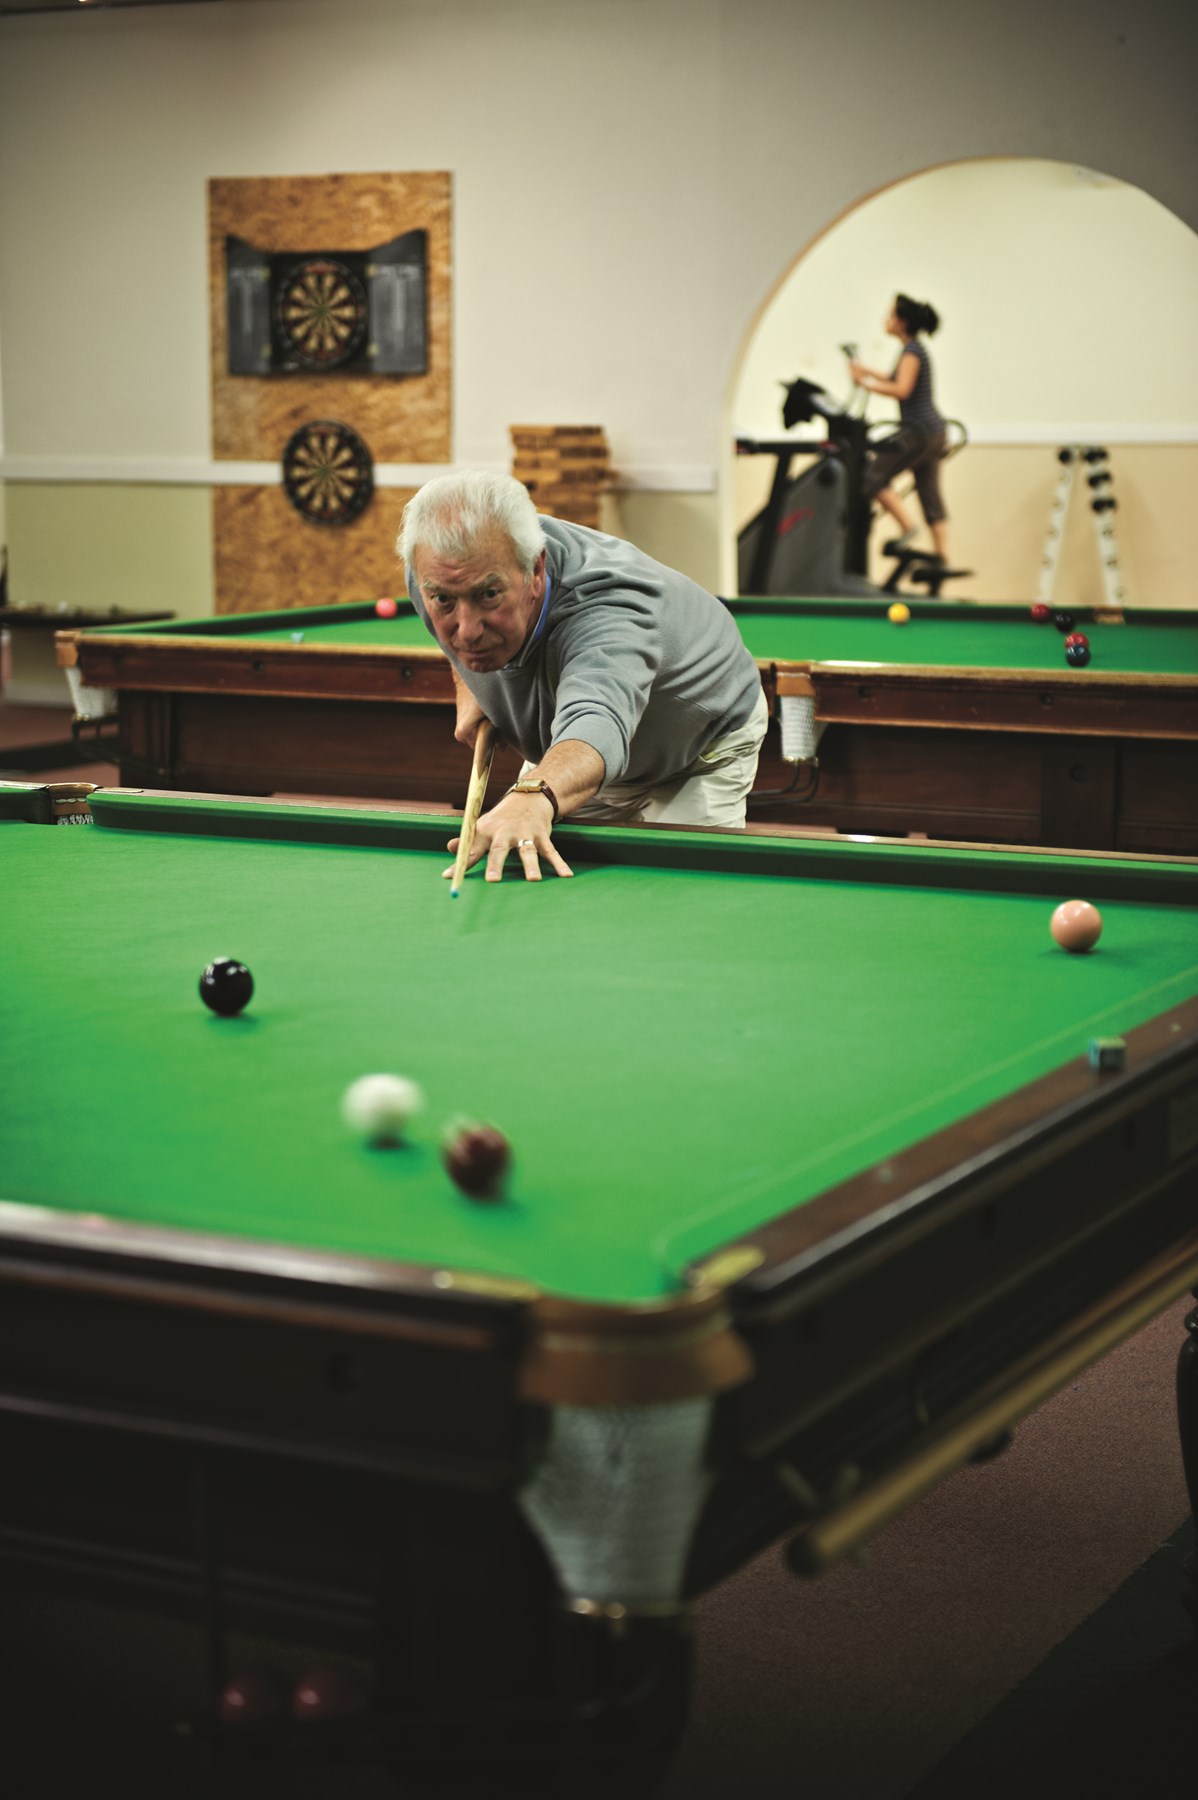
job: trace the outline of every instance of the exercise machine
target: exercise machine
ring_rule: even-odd
[[[741,531],[738,542],[738,588],[741,595],[874,595],[880,591],[866,576],[871,506],[861,490],[871,427],[866,419],[833,402],[820,385],[800,377],[787,386],[782,418],[786,429],[820,420],[825,427],[822,437],[764,439],[737,438],[737,455],[772,455],[776,460],[771,490],[765,506]],[[812,459],[796,477],[790,474],[795,457]]]
[[[968,575],[972,571],[946,568],[932,552],[907,548],[888,550],[896,564],[882,589],[867,577],[872,504],[863,491],[868,455],[894,433],[893,422],[875,422],[832,400],[820,385],[800,377],[784,386],[783,423],[786,429],[820,420],[825,428],[822,436],[735,440],[737,455],[773,455],[776,465],[766,506],[742,529],[738,541],[738,592],[743,595],[880,597],[918,588],[936,598],[944,581]],[[949,422],[956,436],[947,454],[955,454],[966,442],[965,428],[957,421]],[[809,458],[808,465],[792,477],[794,458]],[[855,346],[843,345],[845,355],[855,355]],[[905,591],[898,584],[905,579],[912,585]]]
[[[942,584],[947,580],[964,578],[973,574],[972,570],[946,566],[938,554],[905,546],[898,547],[896,543],[884,547],[883,553],[894,559],[894,566],[880,591],[887,595],[895,595],[920,589],[925,590],[928,597],[940,598]],[[899,584],[904,580],[911,582],[911,588],[903,589]]]

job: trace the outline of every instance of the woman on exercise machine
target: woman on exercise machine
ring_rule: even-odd
[[[899,536],[884,546],[889,554],[906,548],[918,527],[890,484],[904,469],[912,471],[922,511],[942,565],[949,561],[947,515],[940,487],[939,468],[947,449],[945,421],[933,402],[931,358],[920,334],[934,334],[940,322],[934,307],[899,293],[885,321],[885,330],[903,345],[896,366],[889,376],[851,359],[848,367],[855,383],[867,391],[898,399],[900,408],[900,431],[881,445],[867,464],[863,485],[865,494],[884,508],[899,526]]]

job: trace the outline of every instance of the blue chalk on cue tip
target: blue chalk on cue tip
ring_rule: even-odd
[[[1126,1044],[1124,1039],[1117,1037],[1091,1039],[1088,1050],[1088,1059],[1090,1068],[1097,1071],[1124,1069],[1126,1062]]]

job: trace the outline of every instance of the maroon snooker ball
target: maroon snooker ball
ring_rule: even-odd
[[[1044,603],[1034,603],[1030,609],[1030,616],[1033,621],[1039,624],[1047,623],[1051,615],[1050,607]]]
[[[501,1197],[511,1163],[511,1148],[504,1135],[492,1126],[461,1121],[448,1131],[442,1145],[443,1161],[451,1179],[462,1192],[472,1199],[490,1201]]]
[[[222,1723],[230,1725],[247,1725],[282,1716],[287,1709],[287,1686],[281,1674],[272,1669],[263,1667],[248,1667],[234,1674],[222,1690],[217,1700],[217,1714]]]
[[[297,1684],[292,1695],[291,1708],[293,1717],[303,1722],[349,1718],[363,1714],[369,1707],[369,1689],[365,1678],[355,1670],[335,1665],[315,1667],[303,1676]]]

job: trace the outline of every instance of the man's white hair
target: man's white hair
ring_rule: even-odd
[[[467,470],[433,478],[421,487],[405,507],[396,548],[405,565],[411,567],[417,548],[422,546],[442,558],[462,558],[471,554],[478,541],[497,525],[509,536],[524,574],[531,572],[545,544],[545,536],[528,490],[511,475],[477,470]]]

